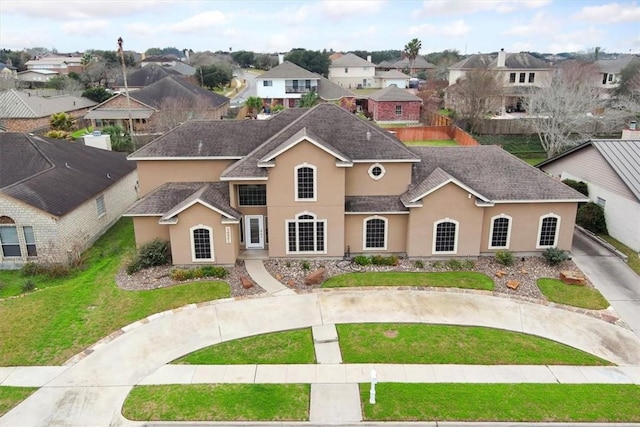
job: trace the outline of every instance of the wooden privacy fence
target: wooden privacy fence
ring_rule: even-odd
[[[449,139],[454,140],[460,145],[465,146],[471,146],[480,145],[476,139],[469,134],[458,127],[450,125],[452,126],[425,126],[413,127],[387,128],[387,130],[392,132],[403,142],[415,141],[438,140],[445,140]]]

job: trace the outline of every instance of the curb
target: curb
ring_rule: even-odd
[[[575,229],[596,243],[608,250],[621,259],[626,263],[628,263],[628,256],[618,250],[612,245],[596,235],[592,232],[580,226],[575,225]]]

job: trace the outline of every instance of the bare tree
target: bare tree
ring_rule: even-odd
[[[153,114],[149,127],[149,131],[156,133],[164,133],[189,120],[210,119],[215,119],[220,118],[215,116],[216,110],[204,96],[198,96],[192,99],[178,98],[165,98],[157,107],[158,111]]]
[[[458,80],[457,84],[450,88],[448,95],[452,105],[458,117],[465,119],[469,122],[471,132],[476,134],[479,129],[480,124],[485,115],[489,113],[500,109],[503,90],[502,85],[498,79],[496,73],[486,69],[475,69],[466,73],[464,77]]]
[[[530,94],[527,101],[527,112],[536,117],[532,124],[548,157],[553,157],[579,141],[588,138],[600,128],[604,130],[622,119],[624,111],[613,108],[608,108],[608,102],[601,89],[595,84],[598,71],[597,67],[592,63],[570,62],[559,68],[551,79],[550,85]]]

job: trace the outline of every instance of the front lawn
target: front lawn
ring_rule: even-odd
[[[4,415],[11,409],[17,405],[28,397],[37,390],[37,388],[19,387],[14,387],[0,386],[0,416]]]
[[[590,287],[570,285],[563,283],[560,279],[540,278],[537,282],[537,286],[546,298],[550,301],[557,303],[593,310],[601,310],[609,307],[608,301],[602,296],[598,290]]]
[[[422,324],[382,324],[342,324],[336,325],[338,333],[343,362],[348,363],[434,364],[511,365],[610,365],[609,362],[587,353],[565,345],[543,338],[525,334],[483,327]]]
[[[9,299],[0,302],[0,318],[8,320],[0,323],[0,366],[31,365],[57,365],[104,337],[124,326],[154,313],[194,303],[228,297],[230,293],[229,284],[220,281],[198,282],[149,291],[124,291],[115,284],[114,277],[121,265],[125,253],[134,248],[133,228],[131,219],[121,219],[88,251],[85,269],[57,285],[28,294],[21,298]]]
[[[494,283],[492,279],[485,274],[473,272],[430,272],[426,273],[414,272],[360,272],[356,273],[349,273],[332,277],[322,284],[323,288],[349,287],[370,286],[400,286],[423,287],[450,287],[470,289],[490,290],[494,290]]]
[[[420,140],[418,141],[404,141],[404,144],[408,146],[458,146],[458,143],[454,140]]]
[[[187,355],[173,362],[177,364],[277,364],[312,364],[316,362],[312,333],[310,328],[271,333],[238,339],[221,343],[207,347]]]
[[[309,417],[310,386],[306,384],[201,384],[197,385],[173,385],[135,386],[125,401],[122,414],[128,419],[146,421],[156,420],[171,421],[306,421]]]
[[[619,422],[640,422],[640,387],[636,385],[580,384],[419,384],[379,383],[376,388],[376,404],[369,404],[369,384],[360,384],[360,390],[364,420],[369,421],[432,421],[436,420],[480,422],[601,422],[606,423]]]

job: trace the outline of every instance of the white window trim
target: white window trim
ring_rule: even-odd
[[[433,226],[432,247],[432,254],[437,255],[457,254],[459,234],[460,234],[459,229],[459,222],[453,219],[449,218],[445,218],[434,222]],[[446,222],[451,222],[455,224],[456,230],[455,228],[454,251],[436,251],[436,247],[437,227],[440,224]]]
[[[102,195],[97,196],[95,200],[96,202],[96,208],[98,216],[98,218],[102,218],[102,217],[106,216],[106,203],[105,199],[104,194],[100,194]],[[102,212],[100,212],[100,205],[99,200],[101,200],[102,208]]]
[[[561,222],[561,218],[558,214],[550,213],[540,216],[538,230],[536,238],[536,249],[545,249],[553,247],[557,247],[557,241],[558,243]],[[551,217],[557,219],[556,230],[555,229],[554,240],[553,245],[540,245],[540,241],[543,221],[545,218],[549,218]]]
[[[363,219],[363,245],[362,243],[363,250],[370,251],[386,251],[388,246],[388,219],[385,217],[377,215],[373,215],[375,216],[370,216]],[[366,243],[366,237],[367,225],[368,221],[374,219],[379,219],[384,221],[384,244],[382,248],[376,247],[368,247]]]
[[[512,217],[503,213],[492,217],[490,221],[490,229],[488,245],[488,249],[508,249],[510,245],[510,240],[513,221]],[[492,246],[493,235],[494,231],[494,219],[505,218],[509,220],[507,232],[506,246]]]
[[[214,239],[213,228],[200,224],[192,227],[189,230],[190,235],[191,247],[192,262],[211,262],[215,261],[214,244]],[[193,231],[197,229],[205,229],[209,231],[210,235],[210,244],[211,258],[196,258],[195,249],[195,244]]]
[[[317,186],[318,182],[317,175],[317,167],[314,165],[305,162],[294,167],[294,200],[301,202],[317,202]],[[313,171],[313,198],[298,198],[298,170],[302,168],[311,168]]]
[[[368,172],[369,175],[371,179],[375,180],[379,180],[383,178],[386,173],[386,170],[382,164],[378,163],[374,163],[369,167]],[[375,176],[372,172],[375,167],[379,167],[382,171],[380,175],[379,176]]]
[[[285,253],[293,255],[320,254],[326,254],[328,245],[327,236],[327,220],[318,220],[317,215],[311,212],[305,211],[299,213],[295,215],[295,219],[292,220],[290,219],[285,220]],[[294,223],[298,223],[300,217],[306,215],[313,216],[313,220],[316,224],[321,222],[324,224],[323,229],[324,251],[290,251],[289,246],[289,224]],[[299,234],[300,233],[296,232],[296,247],[300,246],[299,238]],[[314,226],[314,243],[315,243],[317,237],[316,233],[316,229]],[[316,244],[314,244],[315,248]]]

